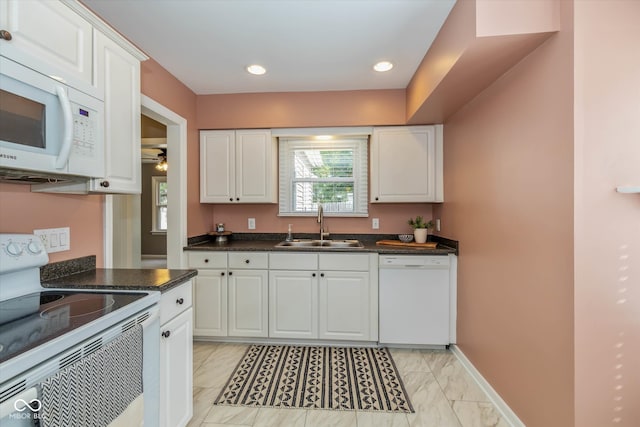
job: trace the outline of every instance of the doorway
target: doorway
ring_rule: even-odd
[[[141,237],[141,268],[167,268],[167,241],[166,236],[168,224],[168,200],[170,195],[167,189],[167,173],[169,166],[169,154],[167,149],[166,126],[144,115],[141,116],[141,188],[142,186],[140,215]]]
[[[171,166],[167,169],[166,182],[167,193],[171,196],[167,198],[167,229],[166,234],[167,250],[167,268],[182,269],[186,264],[182,248],[187,245],[187,178],[186,174],[187,158],[187,120],[147,96],[141,95],[141,113],[166,127],[166,144]],[[106,268],[139,268],[141,256],[140,239],[141,232],[140,223],[140,195],[109,195],[105,201],[105,260],[104,264]]]

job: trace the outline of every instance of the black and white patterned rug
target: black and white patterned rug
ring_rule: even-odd
[[[251,345],[232,374],[226,385],[214,403],[216,405],[293,408],[403,412],[414,412],[392,357],[387,348],[353,348]]]

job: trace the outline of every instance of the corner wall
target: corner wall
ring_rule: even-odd
[[[573,406],[573,128],[573,59],[572,2],[562,2],[562,29],[444,123],[444,163],[446,203],[435,208],[435,216],[442,219],[442,235],[461,241],[458,278],[458,346],[528,427],[572,426],[574,421]]]
[[[200,205],[199,200],[199,139],[196,110],[196,95],[186,86],[178,80],[152,58],[141,64],[141,92],[187,120],[187,236],[204,234],[211,230],[211,224],[212,207],[208,205]],[[169,163],[172,154],[169,152]]]
[[[640,194],[620,194],[614,188],[623,185],[640,185],[640,52],[637,47],[640,36],[640,1],[575,1],[575,124],[576,128],[575,173],[576,192],[575,203],[575,391],[576,426],[585,427],[617,426],[636,427],[640,422]]]

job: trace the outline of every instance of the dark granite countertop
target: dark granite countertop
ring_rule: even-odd
[[[197,270],[157,269],[93,269],[48,279],[42,282],[42,286],[46,288],[89,289],[131,290],[158,291],[164,292],[177,286],[197,275]]]
[[[397,235],[332,235],[330,239],[340,240],[349,239],[360,240],[364,246],[363,248],[325,248],[321,249],[310,247],[276,247],[275,245],[285,239],[286,235],[275,233],[241,233],[235,235],[226,243],[217,243],[208,236],[200,236],[189,239],[188,246],[182,248],[187,251],[268,251],[291,252],[348,252],[352,253],[365,252],[376,252],[380,254],[405,254],[440,255],[457,254],[457,242],[437,236],[430,235],[428,240],[439,242],[436,249],[426,249],[377,245],[375,241],[382,240],[397,239]],[[294,237],[298,239],[316,238],[317,235],[298,235]]]

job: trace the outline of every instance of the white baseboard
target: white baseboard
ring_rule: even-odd
[[[513,427],[526,427],[525,425],[494,389],[489,383],[473,365],[463,352],[459,349],[457,345],[451,345],[450,348],[452,352],[475,381],[478,385],[486,394],[508,424]]]

